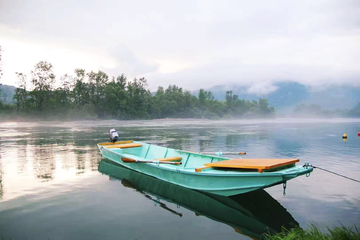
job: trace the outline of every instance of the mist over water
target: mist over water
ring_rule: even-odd
[[[102,159],[96,147],[96,143],[108,141],[108,128],[116,128],[124,140],[137,140],[183,150],[196,151],[222,152],[247,151],[245,158],[300,158],[300,165],[306,162],[359,180],[360,162],[359,158],[360,148],[360,119],[278,119],[256,120],[179,120],[164,119],[148,121],[117,121],[41,122],[0,122],[0,237],[7,239],[77,239],[82,238],[93,239],[104,238],[137,239],[181,239],[185,238],[210,239],[248,239],[246,235],[239,234],[240,225],[226,223],[226,216],[222,219],[201,214],[184,203],[161,200],[168,207],[183,215],[181,217],[168,211],[133,188],[124,186],[123,181],[117,181],[106,172],[99,172],[99,165]],[[313,222],[322,229],[338,225],[351,226],[360,222],[360,190],[358,183],[315,169],[310,177],[301,176],[288,182],[285,197],[281,184],[264,190],[290,214],[287,219],[293,218],[303,229]],[[243,206],[252,205],[243,196],[237,203],[242,202]],[[280,217],[268,210],[269,218],[275,221]],[[345,131],[349,137],[345,143],[341,137]],[[113,169],[115,174],[122,169]],[[262,216],[254,215],[258,221]],[[254,210],[246,210],[254,214]]]

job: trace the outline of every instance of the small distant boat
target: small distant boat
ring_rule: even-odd
[[[303,167],[294,165],[300,159],[233,159],[174,149],[131,140],[129,141],[99,143],[98,147],[103,157],[108,159],[123,166],[156,178],[184,187],[209,193],[225,196],[230,196],[248,192],[282,183],[301,175],[308,174],[314,169],[306,163]]]

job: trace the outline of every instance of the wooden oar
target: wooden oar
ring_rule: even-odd
[[[128,163],[155,163],[166,164],[179,165],[183,164],[180,162],[172,162],[151,160],[137,160],[129,158],[121,158],[123,162]]]
[[[198,154],[213,155],[221,156],[224,155],[246,155],[246,152],[220,152],[222,151],[218,152],[196,152],[180,150],[178,151],[181,152],[194,154]]]
[[[213,167],[203,167],[201,168],[195,168],[195,172],[200,172],[205,169],[211,168]]]
[[[183,159],[180,157],[165,157],[167,158],[162,158],[151,160],[154,161],[180,161]]]
[[[219,156],[224,155],[246,155],[246,152],[201,152],[201,154],[212,155],[221,155]]]

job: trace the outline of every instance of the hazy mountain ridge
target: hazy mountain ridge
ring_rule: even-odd
[[[269,105],[276,108],[277,112],[291,112],[293,108],[300,104],[316,104],[323,108],[331,110],[344,109],[351,109],[360,102],[360,87],[344,86],[334,86],[320,89],[316,89],[294,82],[281,82],[274,85],[278,88],[269,94],[262,94],[248,93],[248,87],[242,86],[227,86],[221,85],[206,89],[207,91],[211,91],[217,100],[224,100],[226,95],[226,91],[231,90],[235,94],[239,96],[239,99],[253,100],[257,100],[260,98],[265,98],[269,100]]]
[[[14,102],[13,97],[14,96],[16,87],[15,86],[5,85],[0,85],[0,101],[4,103],[11,104],[15,103]]]
[[[349,111],[348,115],[351,117],[360,117],[360,101],[356,106]]]

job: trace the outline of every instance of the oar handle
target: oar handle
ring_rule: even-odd
[[[123,162],[130,163],[152,163],[165,164],[180,165],[183,163],[179,162],[175,162],[159,161],[153,161],[141,160],[137,160],[129,158],[121,158]]]
[[[173,162],[159,161],[148,161],[146,162],[153,163],[168,164],[176,165],[180,165],[183,163],[179,162]],[[141,162],[143,161],[139,161],[137,162]]]
[[[246,155],[246,152],[223,152],[224,155]]]

